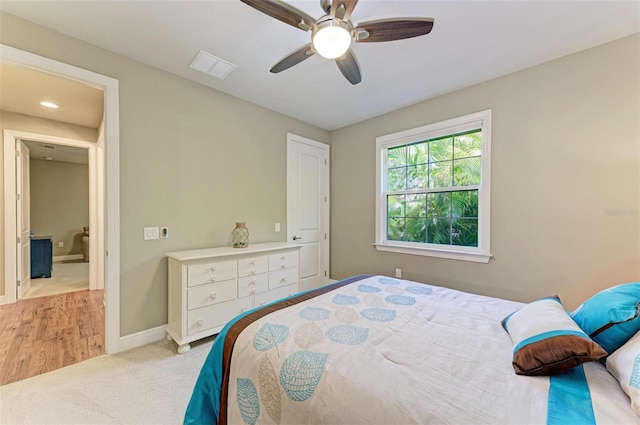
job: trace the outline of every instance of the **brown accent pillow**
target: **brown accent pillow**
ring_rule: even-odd
[[[516,374],[533,376],[558,374],[586,362],[598,360],[607,356],[607,352],[584,333],[565,311],[558,297],[554,296],[537,300],[512,313],[502,321],[503,327],[509,334],[514,344],[513,357],[513,366]]]

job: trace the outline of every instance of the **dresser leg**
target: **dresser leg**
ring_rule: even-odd
[[[178,353],[182,354],[186,353],[191,350],[190,344],[183,344],[178,347]]]
[[[172,341],[173,339],[170,334],[167,333],[166,337],[167,341]]]

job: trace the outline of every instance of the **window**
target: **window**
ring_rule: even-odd
[[[377,151],[376,246],[378,250],[488,263],[490,256],[490,158],[491,110],[481,112],[376,138]]]

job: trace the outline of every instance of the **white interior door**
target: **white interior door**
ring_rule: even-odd
[[[17,156],[16,161],[17,195],[16,199],[17,205],[17,226],[18,232],[17,239],[18,245],[17,254],[17,272],[18,280],[16,288],[16,297],[20,300],[30,287],[30,263],[31,261],[30,254],[30,157],[29,150],[23,142],[19,140],[16,143]]]
[[[329,146],[315,141],[288,133],[287,148],[287,233],[289,242],[300,244],[300,262],[301,290],[307,290],[321,286],[329,281],[329,237],[328,233],[329,213]]]

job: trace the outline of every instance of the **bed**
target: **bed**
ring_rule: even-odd
[[[311,423],[346,424],[640,424],[640,417],[630,406],[629,397],[602,362],[588,361],[555,376],[522,376],[514,373],[514,342],[503,324],[504,319],[526,305],[517,302],[471,294],[436,286],[381,276],[362,275],[290,297],[236,317],[218,335],[203,366],[185,415],[185,424],[298,424]]]

